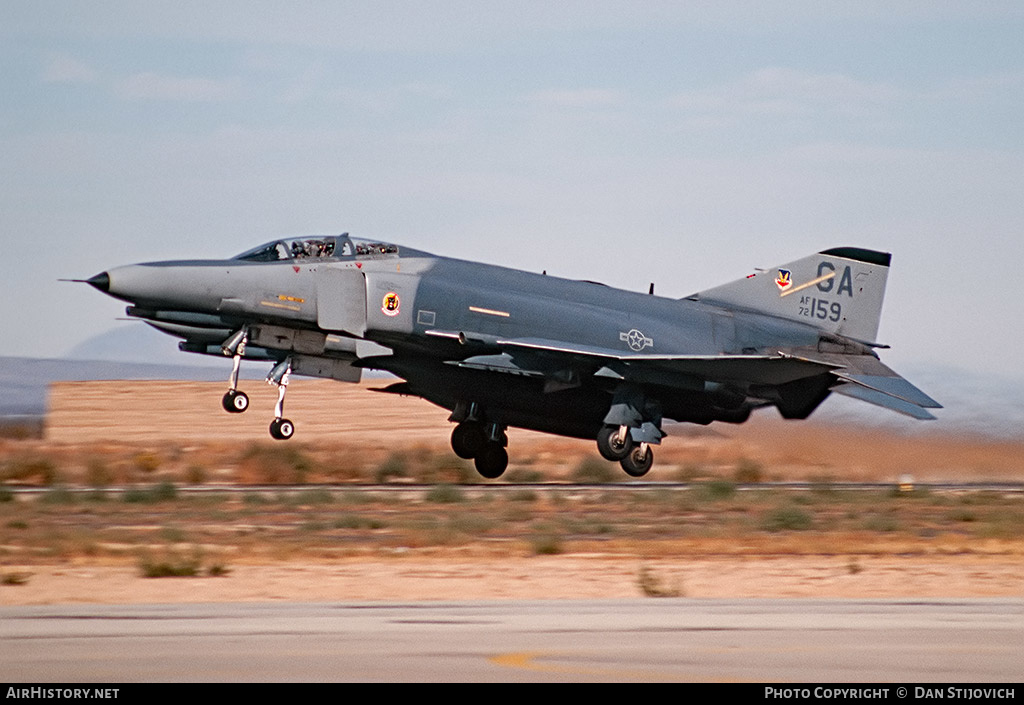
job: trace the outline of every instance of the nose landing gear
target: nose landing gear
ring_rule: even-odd
[[[222,398],[222,406],[228,413],[243,413],[249,406],[249,400],[247,395],[237,389],[241,358],[244,356],[247,339],[247,331],[243,328],[225,342],[222,348],[225,355],[231,354],[233,361],[233,366],[231,375],[229,379],[229,389]]]
[[[245,355],[246,346],[248,342],[248,329],[243,327],[222,344],[223,354],[232,356],[233,366],[229,381],[229,389],[222,398],[222,406],[228,413],[242,413],[249,408],[249,398],[245,393],[237,389],[241,360]],[[295,431],[294,423],[283,417],[284,400],[292,368],[291,357],[279,363],[271,370],[266,379],[267,383],[278,387],[279,394],[275,409],[275,417],[269,426],[270,435],[276,440],[286,440],[291,438]]]
[[[290,420],[283,418],[284,401],[292,369],[290,358],[286,358],[272,369],[266,380],[268,384],[277,385],[279,392],[278,400],[275,406],[275,417],[270,426],[270,435],[276,440],[286,440],[291,438],[295,431],[294,425]]]

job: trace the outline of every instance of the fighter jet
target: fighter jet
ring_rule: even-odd
[[[644,476],[653,465],[653,448],[664,439],[663,421],[744,423],[755,409],[774,407],[786,419],[806,419],[833,391],[919,419],[934,419],[927,409],[941,405],[879,361],[876,338],[891,254],[853,247],[832,248],[678,300],[590,283],[439,256],[389,243],[352,238],[347,234],[274,240],[228,259],[151,262],[113,268],[86,280],[96,289],[130,303],[127,314],[179,339],[181,351],[232,358],[233,366],[221,405],[229,413],[246,412],[250,400],[237,386],[241,360],[273,362],[267,381],[280,389],[269,434],[280,441],[292,437],[296,426],[284,416],[285,393],[291,374],[359,382],[364,370],[384,370],[400,379],[378,391],[420,397],[451,411],[451,445],[457,456],[473,460],[481,476],[497,479],[507,467],[509,426],[595,440],[599,453],[633,477]]]

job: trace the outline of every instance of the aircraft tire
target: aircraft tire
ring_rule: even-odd
[[[641,447],[637,445],[619,462],[626,474],[632,477],[641,477],[647,474],[653,464],[653,450],[648,447],[645,454]]]
[[[465,459],[473,459],[483,450],[487,443],[487,439],[481,426],[474,423],[460,423],[453,429],[451,437],[451,447],[458,457]]]
[[[289,419],[276,419],[270,423],[270,434],[274,439],[281,440],[289,440],[294,434],[294,425]]]
[[[501,444],[493,442],[487,442],[474,459],[475,466],[479,474],[485,478],[490,479],[495,479],[501,476],[507,467],[508,463],[508,455],[506,450]]]
[[[249,403],[249,398],[245,393],[235,390],[230,390],[222,397],[222,405],[224,409],[230,413],[241,413],[247,410]]]
[[[619,426],[606,425],[598,432],[597,439],[597,446],[600,454],[606,459],[612,461],[621,461],[628,456],[633,448],[633,442],[631,436],[627,432],[625,442],[621,443],[618,440]]]

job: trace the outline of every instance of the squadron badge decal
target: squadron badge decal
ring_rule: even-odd
[[[396,292],[388,292],[383,299],[381,311],[388,316],[397,316],[400,312],[400,298]]]
[[[791,271],[786,269],[779,269],[777,279],[775,280],[780,291],[784,291],[788,289],[792,286]]]

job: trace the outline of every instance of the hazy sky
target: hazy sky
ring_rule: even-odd
[[[60,356],[87,337],[117,325],[124,306],[85,286],[56,282],[60,277],[87,277],[115,265],[162,259],[229,256],[281,235],[348,232],[445,254],[642,290],[653,280],[660,295],[681,296],[829,247],[851,245],[891,251],[894,260],[880,334],[888,364],[944,364],[1024,378],[1024,301],[1017,278],[1024,253],[1024,8],[1021,2],[566,2],[143,2],[3,2],[0,6],[0,229],[4,249],[0,355]]]

